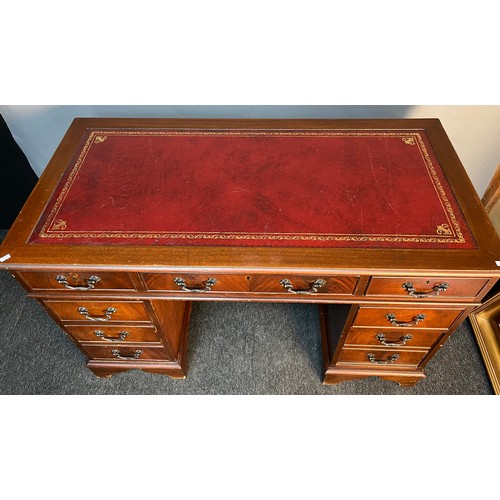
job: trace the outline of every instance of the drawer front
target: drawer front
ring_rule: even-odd
[[[416,299],[455,298],[473,298],[477,296],[488,282],[490,280],[483,278],[458,278],[434,277],[430,278],[420,277],[373,277],[370,282],[365,295],[390,296],[412,298]]]
[[[358,278],[357,276],[349,276],[343,277],[337,276],[271,275],[243,275],[187,274],[182,273],[174,274],[147,273],[142,275],[147,290],[179,291],[197,293],[267,293],[292,295],[352,295],[354,291]]]
[[[124,273],[101,272],[97,271],[67,272],[62,271],[49,273],[43,272],[22,272],[17,274],[26,282],[33,291],[45,290],[62,291],[70,290],[83,291],[124,290],[134,290],[135,288],[128,274]]]
[[[43,302],[61,321],[86,321],[94,323],[100,323],[118,321],[149,321],[150,318],[143,302],[139,301],[121,301],[117,300],[109,301],[89,301],[85,300],[65,301],[47,300]]]
[[[428,351],[417,351],[390,349],[392,350],[366,349],[357,349],[343,348],[337,362],[339,364],[347,363],[373,367],[389,368],[399,366],[409,366],[416,367],[423,359],[426,355]]]
[[[250,292],[270,293],[320,295],[352,295],[358,280],[358,276],[343,276],[289,275],[257,275],[252,277],[250,281]]]
[[[445,331],[443,330],[430,330],[412,329],[411,332],[404,328],[351,328],[346,336],[345,345],[359,345],[397,348],[397,347],[420,348],[428,349],[432,347]]]
[[[217,274],[188,274],[182,273],[172,274],[146,273],[142,275],[147,289],[153,291],[177,291],[198,293],[219,292],[244,292],[248,291],[248,280],[245,275]]]
[[[126,361],[132,363],[139,363],[145,360],[168,360],[167,354],[162,347],[125,346],[121,345],[117,346],[90,345],[86,344],[82,346],[91,359],[103,359],[121,361]]]
[[[85,342],[134,343],[160,343],[155,326],[125,326],[91,325],[71,325],[65,327],[77,340]]]
[[[409,329],[414,328],[427,328],[446,329],[450,327],[455,320],[464,310],[463,308],[419,308],[383,307],[375,307],[361,306],[358,310],[354,321],[353,326],[390,327]]]

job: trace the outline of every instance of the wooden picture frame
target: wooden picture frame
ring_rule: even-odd
[[[484,363],[494,391],[496,395],[500,395],[500,293],[497,293],[469,315],[469,319],[477,340]]]
[[[478,343],[483,360],[495,393],[495,394],[500,395],[500,292],[493,295],[481,306],[469,315],[469,319]],[[482,203],[496,230],[500,235],[500,165],[499,165],[482,199]]]

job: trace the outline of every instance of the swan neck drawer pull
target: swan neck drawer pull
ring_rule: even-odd
[[[397,320],[395,314],[391,313],[390,313],[386,315],[386,317],[393,326],[402,327],[409,327],[417,325],[417,324],[425,319],[425,314],[419,314],[413,317],[411,322],[405,322],[399,321]]]
[[[376,359],[374,354],[369,353],[368,352],[367,357],[371,364],[372,363],[377,364],[391,364],[398,360],[399,359],[399,355],[398,354],[394,354],[390,355],[387,359],[384,360],[380,359]]]
[[[113,314],[117,311],[116,309],[112,307],[108,307],[104,312],[104,316],[100,317],[90,316],[86,307],[79,307],[77,311],[87,319],[93,321],[107,321],[111,319]]]
[[[439,296],[441,292],[447,291],[449,284],[445,282],[439,283],[433,286],[432,290],[428,291],[418,292],[414,287],[413,283],[407,282],[402,284],[402,288],[404,288],[408,295],[414,297],[419,298],[423,298],[435,296]]]
[[[121,355],[119,350],[115,349],[114,348],[111,352],[115,357],[119,359],[128,361],[131,360],[139,359],[140,355],[142,354],[142,350],[137,350],[130,356],[123,356]]]
[[[58,283],[62,284],[66,288],[72,290],[78,290],[82,291],[94,289],[95,284],[100,281],[100,277],[93,275],[86,279],[86,285],[70,285],[66,276],[58,275],[55,279]]]
[[[305,290],[298,290],[294,289],[290,279],[283,279],[279,282],[288,292],[296,294],[313,294],[318,292],[318,289],[325,285],[326,281],[322,279],[318,279],[311,283],[310,284],[310,288]]]
[[[106,337],[103,331],[97,330],[95,330],[94,333],[97,337],[108,342],[118,342],[125,341],[126,338],[129,334],[129,332],[125,331],[118,332],[119,336],[120,337]]]
[[[178,277],[173,280],[183,291],[199,293],[200,292],[206,292],[211,291],[213,285],[217,284],[217,280],[214,278],[208,278],[204,283],[204,288],[188,288],[184,279],[180,277]]]
[[[399,341],[387,341],[385,338],[385,334],[381,333],[380,333],[375,336],[379,341],[382,344],[386,346],[392,347],[403,346],[407,344],[412,338],[411,334],[404,335],[400,337]]]

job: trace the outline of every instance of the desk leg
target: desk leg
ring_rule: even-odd
[[[426,375],[422,372],[402,372],[396,374],[388,372],[385,373],[381,371],[366,371],[362,373],[359,369],[351,369],[332,366],[326,369],[325,376],[323,383],[326,385],[335,384],[342,382],[370,377],[373,376],[386,380],[398,383],[401,386],[408,387],[413,386]]]

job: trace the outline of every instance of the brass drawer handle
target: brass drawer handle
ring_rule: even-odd
[[[211,291],[212,286],[216,284],[217,282],[218,281],[214,278],[209,278],[205,281],[204,282],[204,287],[202,288],[188,288],[184,279],[180,277],[178,277],[174,279],[174,281],[183,291],[190,292],[195,292],[195,293]]]
[[[84,291],[94,289],[95,284],[100,281],[100,277],[93,275],[86,279],[86,286],[80,285],[75,286],[69,285],[67,277],[62,275],[58,275],[55,279],[58,283],[62,284],[66,288],[72,290],[77,290]]]
[[[374,354],[369,353],[368,352],[367,357],[370,362],[370,363],[379,364],[391,364],[398,360],[399,359],[399,355],[397,354],[393,354],[389,356],[386,360],[379,359],[379,360],[376,359]]]
[[[409,327],[417,325],[417,324],[425,319],[425,314],[419,314],[413,317],[411,322],[402,322],[397,320],[395,314],[391,313],[390,313],[386,315],[386,317],[393,326],[404,327]]]
[[[400,337],[399,341],[394,341],[390,342],[386,340],[385,339],[385,335],[386,334],[380,333],[375,336],[380,342],[382,344],[386,346],[392,347],[403,346],[407,344],[412,338],[411,334],[404,335]]]
[[[125,331],[123,331],[119,332],[119,337],[106,337],[103,331],[97,330],[96,329],[93,333],[99,338],[108,342],[119,342],[124,341],[129,334],[129,332]]]
[[[309,289],[305,290],[295,290],[290,280],[288,279],[283,279],[279,282],[288,292],[296,294],[310,294],[317,293],[319,288],[326,284],[326,281],[322,279],[318,279],[311,283]]]
[[[123,360],[132,360],[139,359],[140,355],[142,354],[142,350],[137,350],[130,356],[123,356],[121,355],[119,350],[115,349],[114,349],[110,352],[117,358]]]
[[[410,296],[418,298],[424,298],[434,296],[439,296],[441,292],[447,291],[449,284],[445,282],[439,283],[432,288],[432,290],[423,292],[417,292],[412,283],[411,282],[407,282],[402,284],[402,286]]]
[[[102,317],[94,317],[89,315],[87,308],[83,307],[79,307],[77,311],[87,319],[93,321],[107,321],[111,319],[113,313],[114,313],[118,310],[114,308],[113,307],[109,307],[105,310],[104,311],[105,315]]]

